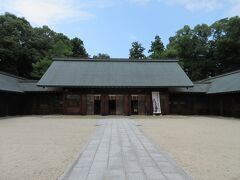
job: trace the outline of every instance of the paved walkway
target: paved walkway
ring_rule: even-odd
[[[112,119],[100,120],[98,123],[98,127],[94,136],[90,140],[85,149],[80,155],[78,159],[69,170],[61,179],[64,180],[133,180],[186,180],[191,178],[180,168],[163,152],[149,141],[142,132],[138,129],[135,121],[126,118]]]

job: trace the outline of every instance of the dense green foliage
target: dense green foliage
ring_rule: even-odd
[[[150,59],[167,58],[176,58],[180,60],[180,63],[185,71],[192,80],[198,80],[223,73],[240,69],[240,17],[233,17],[231,18],[226,18],[218,21],[209,26],[206,24],[196,25],[193,29],[186,25],[181,29],[176,32],[175,36],[169,38],[169,43],[165,49],[161,40],[159,36],[156,36],[154,40],[151,44],[151,47],[149,51],[150,55],[149,56]],[[138,45],[133,44],[138,47],[135,49],[135,57],[137,57],[144,51],[139,51]],[[145,49],[142,46],[141,50]],[[132,47],[130,51],[134,48]]]
[[[137,42],[133,42],[132,45],[132,47],[129,51],[129,58],[132,59],[145,59],[146,57],[143,52],[144,52],[145,48],[142,47],[141,43]]]
[[[33,30],[30,24],[23,18],[18,18],[15,16],[7,13],[3,16],[0,16],[0,69],[9,72],[27,77],[30,76],[30,72],[32,71],[32,67],[31,63],[38,61],[35,57],[38,53],[34,47],[36,46],[36,42],[33,34]]]
[[[240,17],[233,17],[220,20],[214,23],[210,26],[204,24],[195,26],[192,30],[189,26],[185,26],[177,32],[175,36],[170,38],[170,42],[167,46],[166,52],[174,52],[170,55],[166,53],[166,57],[178,57],[182,62],[184,70],[188,73],[189,77],[193,80],[197,80],[235,70],[240,69]]]
[[[6,13],[0,16],[0,70],[12,73],[21,76],[31,78],[29,77],[37,78],[41,77],[51,63],[53,57],[67,57],[71,56],[78,57],[89,57],[84,47],[83,41],[78,38],[74,38],[70,40],[69,38],[61,33],[57,33],[53,31],[46,26],[38,28],[34,28],[23,18],[19,18],[12,14]]]
[[[102,53],[98,53],[98,54],[93,56],[93,59],[110,59],[110,56],[108,54]]]

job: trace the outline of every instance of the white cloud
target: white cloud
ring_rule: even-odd
[[[212,11],[221,10],[223,14],[224,14],[227,16],[235,16],[240,15],[240,0],[157,0],[159,1],[169,5],[176,5],[181,6],[188,10],[192,12],[210,12]]]
[[[134,4],[142,5],[145,5],[151,1],[152,0],[128,0],[126,1]]]
[[[169,1],[159,0],[161,1],[171,5],[178,5],[182,6],[188,10],[191,11],[212,11],[218,9],[220,9],[223,5],[223,1],[221,0],[167,0]]]
[[[240,0],[232,0],[231,3],[232,1],[232,6],[230,8],[227,13],[228,16],[240,16]]]
[[[88,8],[91,7],[103,8],[110,7],[117,4],[120,1],[118,0],[74,0],[76,1],[75,5],[76,4],[80,2],[81,2],[81,3],[83,6]]]
[[[64,21],[73,21],[88,20],[94,17],[94,14],[91,12],[96,8],[104,8],[113,6],[117,6],[121,4],[128,3],[140,5],[146,5],[150,2],[159,2],[167,4],[171,6],[180,6],[192,12],[209,12],[217,10],[221,10],[224,15],[229,16],[233,16],[240,15],[240,0],[1,0],[0,11],[7,11],[16,15],[25,17],[28,20],[35,25],[41,25],[46,24],[51,26]]]
[[[53,25],[59,22],[66,20],[70,21],[73,20],[86,20],[93,17],[93,14],[90,13],[83,10],[82,11],[82,6],[84,6],[79,3],[74,5],[74,1],[64,0],[43,0],[39,1],[33,0],[13,0],[11,1],[3,1],[2,4],[2,8],[4,11],[8,11],[17,15],[25,17],[28,20],[32,23],[39,25],[47,24],[48,25]]]

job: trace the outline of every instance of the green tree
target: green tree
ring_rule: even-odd
[[[205,78],[223,73],[240,69],[240,19],[237,15],[236,17],[222,19],[214,23],[210,26],[205,24],[197,25],[192,29],[188,26],[185,26],[181,29],[172,37],[168,40],[170,41],[166,49],[163,54],[163,56],[171,56],[175,54],[181,61],[182,66],[192,80],[197,80]]]
[[[20,18],[14,15],[9,13],[5,13],[4,15],[0,15],[0,70],[4,71],[25,77],[30,78],[33,76],[34,78],[39,77],[45,72],[47,66],[53,57],[68,57],[72,56],[77,57],[89,57],[84,47],[83,42],[79,38],[75,38],[71,40],[68,37],[61,33],[57,33],[52,30],[47,26],[33,28],[28,21],[27,22],[24,18]]]
[[[164,46],[162,42],[160,37],[158,35],[156,36],[155,37],[154,41],[151,42],[151,47],[148,52],[151,53],[149,56],[151,59],[157,59],[162,57],[163,55],[164,50]]]
[[[54,57],[67,57],[72,55],[73,54],[72,51],[71,46],[69,46],[62,41],[63,40],[58,40],[52,47],[52,49],[50,51],[51,56]]]
[[[132,59],[145,59],[146,57],[143,52],[144,52],[145,48],[143,47],[142,47],[141,43],[137,42],[133,42],[132,45],[131,49],[129,51],[129,58]]]
[[[213,39],[212,38],[211,45],[212,57],[216,63],[216,73],[219,74],[231,71],[240,69],[240,19],[237,15],[236,17],[228,18],[220,20],[216,22],[211,26]]]
[[[191,29],[189,26],[185,26],[177,32],[175,36],[170,38],[169,40],[170,42],[167,46],[167,52],[172,52],[173,56],[175,52],[177,57],[181,59],[182,63],[181,63],[184,69],[192,80],[197,80],[205,78],[209,76],[210,75],[215,74],[212,71],[214,65],[209,58],[210,54],[209,47],[209,38],[211,35],[211,30],[209,26],[205,24],[201,24],[203,25],[198,25],[193,28],[195,29]]]
[[[163,53],[161,55],[162,58],[177,58],[177,53],[176,49],[172,48],[168,48],[166,49],[165,49]]]
[[[98,54],[93,56],[93,59],[110,59],[110,56],[108,54],[102,53],[98,53]]]
[[[34,43],[34,47],[36,47],[40,55],[40,59],[39,60],[45,57],[50,55],[49,50],[53,48],[52,47],[55,42],[55,37],[57,33],[53,31],[47,26],[44,26],[35,28],[33,32],[36,37]]]
[[[82,40],[76,37],[71,40],[72,50],[72,54],[73,52],[72,56],[75,57],[79,57],[83,58],[81,57],[85,58],[89,57],[88,52],[87,54],[85,47],[84,49],[84,44]]]
[[[45,58],[33,64],[33,72],[31,74],[32,77],[36,79],[38,79],[42,77],[42,76],[46,71],[51,64],[52,62],[52,60],[47,58]]]
[[[0,60],[1,58],[0,65],[0,70],[26,77],[30,77],[30,73],[32,69],[32,61],[36,61],[35,53],[37,52],[33,50],[32,43],[34,37],[32,32],[32,28],[30,24],[23,18],[19,18],[14,15],[9,13],[5,13],[4,15],[0,15]]]

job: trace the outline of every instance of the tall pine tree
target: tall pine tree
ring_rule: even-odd
[[[132,59],[145,59],[146,57],[143,52],[144,52],[145,48],[143,47],[142,47],[141,43],[140,43],[136,41],[137,42],[133,42],[132,45],[131,49],[129,51],[129,58]]]
[[[152,54],[149,55],[149,58],[153,59],[157,59],[161,58],[164,51],[164,46],[162,42],[160,37],[158,35],[156,36],[155,37],[154,41],[151,42],[151,47],[148,52]]]

